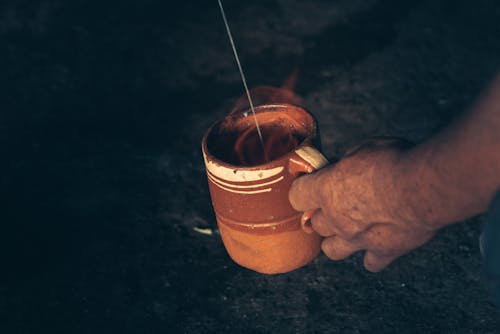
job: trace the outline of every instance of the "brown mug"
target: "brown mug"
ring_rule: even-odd
[[[310,220],[313,212],[296,212],[288,201],[288,192],[294,179],[304,173],[309,173],[326,165],[328,161],[313,145],[319,140],[316,122],[313,116],[302,107],[288,104],[269,104],[255,107],[255,114],[262,132],[266,154],[255,153],[262,149],[255,130],[255,122],[252,112],[232,114],[211,126],[205,134],[202,141],[202,147],[211,197],[220,233],[226,250],[234,261],[244,267],[266,274],[284,273],[303,266],[315,258],[320,252],[321,237],[311,229]],[[281,133],[276,140],[269,140],[269,136]]]

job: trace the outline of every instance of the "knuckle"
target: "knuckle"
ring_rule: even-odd
[[[349,219],[340,219],[339,222],[339,231],[345,239],[349,240],[357,236],[361,233],[363,232],[363,228],[358,224],[355,222]]]

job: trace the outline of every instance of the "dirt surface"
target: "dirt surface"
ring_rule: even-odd
[[[0,280],[0,333],[221,333],[496,333],[500,325],[499,315],[482,280],[478,238],[481,228],[481,216],[443,230],[432,242],[400,259],[380,274],[371,274],[362,268],[361,253],[344,261],[332,262],[322,255],[309,265],[286,275],[266,276],[241,268],[229,259],[218,234],[208,192],[199,142],[206,127],[230,110],[242,87],[215,1],[193,3],[187,0],[176,6],[164,1],[46,1],[30,2],[7,0],[0,3],[0,64],[1,74],[0,113],[2,228],[2,274]],[[250,86],[279,85],[296,66],[300,71],[297,89],[319,121],[325,154],[331,158],[339,157],[346,148],[374,135],[397,135],[419,142],[467,110],[497,70],[500,57],[500,4],[496,1],[412,1],[353,0],[325,1],[225,1],[225,5]],[[211,229],[212,235],[198,233],[195,228]]]

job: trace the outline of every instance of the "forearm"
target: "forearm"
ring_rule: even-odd
[[[399,163],[399,172],[394,181],[400,183],[396,186],[402,191],[398,194],[401,203],[407,203],[405,214],[412,219],[419,220],[431,226],[441,226],[458,221],[483,212],[487,207],[493,195],[500,187],[500,79],[497,78],[472,112],[465,115],[445,130],[413,149],[403,154]]]

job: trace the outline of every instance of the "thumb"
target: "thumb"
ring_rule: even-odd
[[[312,209],[321,208],[321,203],[319,194],[320,192],[318,178],[319,175],[317,173],[313,173],[299,177],[293,183],[289,191],[289,200],[293,208],[298,211],[304,211]]]

